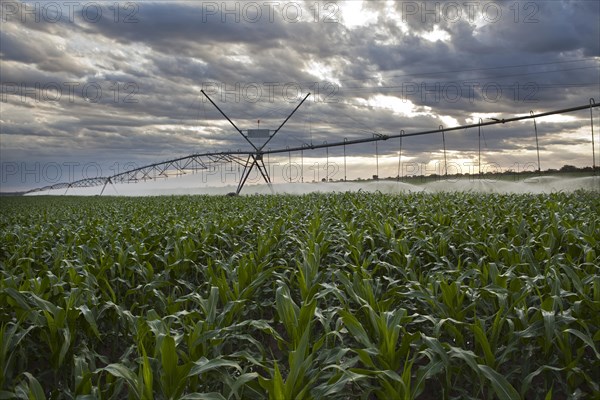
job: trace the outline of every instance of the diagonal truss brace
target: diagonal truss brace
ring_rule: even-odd
[[[256,166],[258,170],[269,187],[272,193],[273,191],[272,184],[270,178],[268,170],[264,163],[262,155],[263,154],[258,153],[254,154],[249,154],[248,158],[245,165],[240,181],[236,190],[236,195],[240,193],[254,166]]]
[[[240,181],[236,190],[236,195],[240,193],[252,170],[256,166],[260,173],[272,192],[273,190],[268,170],[263,161],[264,148],[286,123],[311,94],[308,93],[269,137],[267,141],[260,147],[255,146],[252,142],[235,124],[217,105],[208,95],[203,89],[201,93],[205,96],[247,142],[254,148],[255,152],[249,153],[246,161],[244,167]]]

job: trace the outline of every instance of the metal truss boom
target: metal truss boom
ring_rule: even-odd
[[[310,92],[302,100],[261,147],[256,147],[228,117],[209,99],[221,113],[252,146],[255,151],[234,151],[198,153],[148,165],[118,173],[111,176],[87,178],[68,183],[64,182],[30,190],[24,193],[31,193],[49,190],[63,189],[67,191],[71,188],[90,187],[103,185],[102,193],[107,184],[134,182],[150,180],[169,177],[168,171],[173,171],[178,174],[185,174],[191,171],[208,169],[211,164],[228,163],[232,162],[244,167],[241,180],[237,188],[236,195],[240,192],[248,178],[252,169],[256,166],[267,185],[272,185],[268,170],[263,162],[263,155],[267,154],[288,153],[310,149],[317,149],[344,146],[365,143],[382,141],[394,138],[402,138],[454,131],[493,125],[502,124],[553,115],[567,113],[587,109],[591,109],[600,106],[591,99],[589,104],[534,114],[533,112],[526,115],[503,119],[496,119],[486,122],[479,120],[478,123],[446,128],[440,127],[438,129],[409,133],[403,131],[399,134],[389,135],[376,135],[366,138],[318,144],[303,145],[298,147],[262,150],[269,141],[284,125],[308,97]],[[207,98],[209,97],[202,91]]]
[[[405,133],[389,135],[378,135],[368,138],[350,140],[305,146],[289,147],[291,148],[267,150],[262,153],[266,154],[271,154],[292,152],[309,149],[316,149],[334,147],[373,142],[387,140],[393,138],[416,136],[431,134],[440,133],[442,129],[429,130],[411,133]],[[600,104],[592,104],[557,110],[535,114],[530,114],[523,116],[465,125],[447,128],[443,128],[443,131],[447,132],[492,125],[501,124],[546,116],[566,113],[600,106]]]
[[[240,165],[244,165],[245,160],[242,156],[247,156],[250,152],[238,151],[233,151],[229,152],[219,152],[194,154],[136,168],[122,172],[106,177],[98,177],[86,178],[68,183],[66,182],[56,184],[30,190],[25,193],[31,193],[49,190],[65,189],[65,194],[71,188],[91,187],[103,185],[102,194],[107,183],[129,183],[169,177],[168,171],[172,171],[181,175],[186,174],[191,171],[208,169],[210,164],[217,164],[233,162]]]

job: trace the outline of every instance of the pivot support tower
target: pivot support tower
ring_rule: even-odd
[[[207,94],[204,90],[201,90],[202,94],[206,97],[243,138],[251,145],[254,150],[249,153],[245,163],[241,178],[235,193],[239,194],[243,187],[253,168],[256,167],[271,190],[272,190],[271,181],[268,169],[265,165],[263,160],[264,148],[280,130],[310,95],[310,93],[307,94],[278,127],[277,129],[271,132],[267,131],[265,135],[261,135],[260,130],[247,130],[248,134],[244,134],[235,124],[217,105]],[[253,143],[251,139],[254,137],[266,137],[267,139],[262,145],[258,146]]]

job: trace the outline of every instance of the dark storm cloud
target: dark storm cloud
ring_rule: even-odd
[[[600,6],[596,1],[550,1],[518,2],[508,1],[468,2],[411,1],[396,2],[395,7],[403,22],[415,33],[430,32],[435,26],[452,34],[454,43],[464,42],[470,46],[462,49],[468,51],[511,51],[515,49],[525,50],[532,53],[536,53],[583,50],[585,56],[599,56],[598,40],[599,34],[598,17]]]
[[[568,59],[599,55],[599,7],[597,2],[576,2],[577,4],[558,2],[503,3],[499,2],[480,3],[480,9],[490,4],[486,24],[478,27],[476,23],[482,21],[482,15],[475,13],[473,19],[466,17],[455,19],[443,11],[447,3],[439,2],[397,2],[396,6],[404,22],[411,28],[411,32],[398,38],[397,43],[392,45],[368,45],[369,60],[376,63],[380,70],[402,70],[403,76],[397,79],[389,79],[389,86],[399,86],[413,82],[433,87],[436,83],[444,85],[475,81],[481,86],[488,84],[511,85],[530,82],[536,85],[534,100],[540,101],[563,100],[567,89],[556,87],[542,91],[544,85],[560,83],[598,84],[598,61],[584,64],[561,65],[552,63]],[[416,34],[420,32],[431,32],[435,27],[451,36],[449,42],[431,43]],[[539,66],[486,70],[491,67],[516,65],[520,64],[539,64]],[[498,9],[501,16],[492,18],[490,10]],[[528,96],[527,90],[521,88],[521,96]],[[482,100],[481,93],[476,93],[475,100]],[[427,11],[436,10],[436,5],[439,12],[431,14]],[[452,108],[455,103],[448,101],[447,106]],[[587,92],[593,94],[597,87]],[[570,52],[572,57],[564,57]]]
[[[600,27],[598,23],[600,3],[591,1],[577,1],[571,2],[554,1],[550,2],[535,2],[525,10],[525,4],[519,17],[512,15],[499,23],[486,26],[481,30],[482,42],[500,49],[516,49],[534,54],[539,53],[554,53],[574,51],[582,51],[584,56],[597,57],[600,53],[598,38],[600,34]],[[528,23],[515,23],[515,17],[522,21]]]
[[[181,54],[198,56],[197,51],[203,44],[209,42],[213,46],[226,46],[232,43],[260,44],[262,48],[277,44],[277,40],[288,39],[287,26],[279,19],[269,22],[268,16],[261,17],[257,23],[247,22],[241,16],[242,12],[241,3],[235,1],[240,10],[228,16],[220,8],[221,4],[216,2],[181,2],[177,3],[165,2],[161,3],[139,2],[132,20],[127,23],[115,23],[111,15],[104,15],[96,22],[88,24],[88,28],[122,43],[130,43],[134,42],[146,44],[159,52],[169,54]]]
[[[3,64],[8,61],[12,61],[25,64],[36,65],[41,72],[57,73],[82,76],[86,72],[86,68],[74,58],[70,55],[61,50],[56,45],[31,40],[25,37],[21,37],[18,31],[7,29],[0,31],[0,41],[2,45],[0,50],[0,54]],[[5,73],[3,70],[3,80],[5,80]]]

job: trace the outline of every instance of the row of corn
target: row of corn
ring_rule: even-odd
[[[97,198],[53,197],[1,199],[0,224],[0,399],[502,399],[600,399],[600,200],[595,193],[583,192],[510,195],[462,193],[388,195],[379,193],[314,194],[299,196]]]

